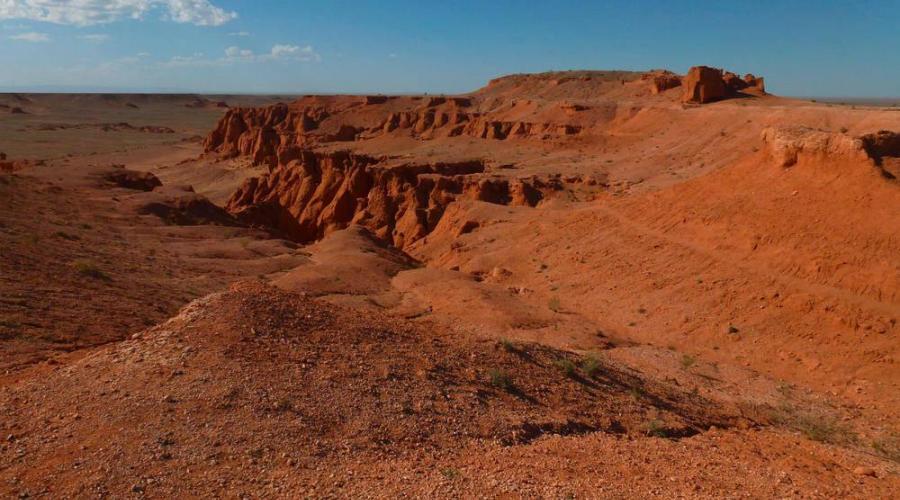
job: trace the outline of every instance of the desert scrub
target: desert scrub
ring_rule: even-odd
[[[595,377],[599,371],[601,367],[600,361],[595,357],[590,355],[581,360],[581,368],[584,373],[590,378]]]
[[[783,404],[777,408],[772,410],[771,417],[773,421],[797,430],[809,439],[814,441],[835,444],[853,444],[858,442],[858,437],[850,428],[840,422],[835,418],[827,415],[807,413],[800,413],[797,409],[787,404]]]
[[[505,351],[510,352],[516,352],[517,350],[515,345],[510,339],[506,338],[501,338],[499,341],[500,345]]]
[[[570,378],[574,378],[577,372],[577,368],[575,364],[570,360],[565,358],[561,358],[553,362],[556,366],[565,376]]]
[[[892,436],[883,437],[874,441],[872,444],[872,448],[880,455],[892,461],[900,463],[900,436],[896,435],[890,435]]]
[[[548,305],[549,309],[554,312],[559,312],[561,309],[561,305],[559,297],[555,296],[549,300]]]
[[[496,369],[491,369],[488,373],[491,386],[506,391],[511,391],[514,386],[511,377],[507,373],[502,370]]]
[[[450,467],[445,468],[441,469],[441,473],[446,479],[451,480],[455,479],[455,478],[459,477],[460,473],[457,469]]]
[[[102,280],[110,280],[109,276],[105,273],[94,263],[88,260],[81,259],[75,261],[71,264],[74,270],[80,275]]]
[[[75,241],[80,240],[80,236],[72,234],[64,232],[65,231],[58,231],[54,233],[54,237],[67,240],[70,241]]]
[[[665,438],[669,436],[668,431],[662,421],[658,419],[653,419],[645,424],[644,429],[647,436],[654,437]]]
[[[696,361],[696,359],[692,356],[686,354],[682,356],[681,360],[681,364],[682,368],[686,370],[695,365]]]

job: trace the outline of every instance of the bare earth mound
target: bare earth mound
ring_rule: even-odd
[[[244,283],[191,303],[171,320],[66,366],[47,366],[41,379],[4,388],[1,402],[9,436],[1,455],[10,479],[7,492],[71,496],[100,493],[116,496],[128,493],[220,495],[360,494],[378,489],[383,493],[464,494],[479,492],[562,495],[568,492],[612,488],[624,494],[712,494],[718,487],[743,490],[759,496],[788,494],[796,488],[814,488],[828,496],[847,494],[847,485],[858,480],[848,468],[855,458],[823,446],[805,444],[807,463],[790,468],[791,481],[775,476],[752,457],[739,474],[731,450],[746,438],[760,454],[778,456],[793,438],[764,431],[732,431],[725,429],[739,417],[726,415],[701,398],[639,390],[641,379],[601,360],[588,365],[569,354],[533,345],[460,340],[436,327],[416,326],[374,313],[364,316],[258,284]],[[621,472],[605,477],[584,475],[571,482],[564,475],[563,459],[580,468],[610,467]],[[666,467],[676,449],[685,467],[676,482],[669,478],[673,471],[644,476],[639,470]],[[546,457],[538,467],[493,469],[499,456],[510,465],[536,453]],[[854,486],[855,493],[876,495],[897,481],[891,480]],[[383,489],[385,474],[409,477]],[[644,463],[635,470],[627,466],[636,460]]]

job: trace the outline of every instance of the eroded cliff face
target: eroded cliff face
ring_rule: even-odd
[[[479,161],[424,164],[392,164],[382,159],[346,152],[322,153],[303,150],[289,162],[277,166],[264,176],[248,179],[233,195],[225,208],[244,222],[275,228],[294,240],[304,242],[317,240],[329,232],[357,224],[367,227],[378,237],[402,248],[427,235],[436,227],[448,205],[460,197],[500,204],[534,206],[549,192],[561,188],[558,179],[541,180],[536,178],[510,179],[484,175],[485,166]]]
[[[363,137],[370,138],[381,133],[387,134],[397,131],[408,131],[414,137],[426,139],[444,137],[467,136],[482,139],[491,139],[502,140],[514,138],[534,138],[543,139],[576,135],[581,131],[581,127],[575,124],[556,122],[537,122],[522,120],[508,120],[492,118],[490,114],[467,111],[471,101],[465,98],[434,98],[417,110],[391,113],[380,127],[367,132]]]
[[[841,133],[818,130],[807,127],[795,126],[791,127],[771,127],[764,129],[761,135],[763,142],[767,144],[769,152],[777,165],[788,168],[803,162],[827,165],[842,161],[848,161],[861,166],[866,170],[872,168],[883,177],[890,179],[896,179],[900,173],[900,134],[886,130],[855,137]]]
[[[450,203],[462,197],[491,203],[534,206],[565,184],[588,185],[575,195],[589,197],[607,184],[608,175],[602,167],[613,160],[590,153],[593,144],[609,144],[606,154],[630,148],[646,127],[658,127],[647,117],[636,119],[633,127],[615,128],[647,111],[681,110],[677,92],[665,92],[682,85],[682,77],[667,71],[657,71],[645,74],[613,72],[578,72],[542,75],[516,75],[492,81],[485,89],[463,96],[305,96],[291,103],[259,108],[230,108],[204,142],[206,155],[222,158],[247,157],[253,164],[269,166],[268,174],[245,182],[232,196],[226,208],[245,221],[276,228],[292,239],[304,242],[317,240],[329,232],[355,224],[364,225],[381,239],[403,248],[433,231]],[[540,158],[548,155],[556,162],[577,162],[589,157],[594,166],[565,177],[551,177]],[[628,173],[620,184],[644,181],[637,173]],[[487,170],[483,160],[458,161],[473,158],[487,158],[496,169]],[[519,162],[526,163],[530,173],[515,174]],[[654,108],[643,108],[644,99],[653,95]],[[439,164],[430,159],[443,157],[457,161]],[[724,89],[721,71],[711,70]],[[748,84],[742,80],[729,83],[729,88]],[[412,150],[405,161],[395,158]],[[552,158],[553,151],[566,153]],[[517,144],[499,141],[523,141]]]
[[[583,126],[563,120],[535,121],[506,119],[471,109],[471,99],[462,97],[435,97],[416,101],[405,98],[403,103],[387,105],[392,99],[385,96],[363,96],[356,102],[336,106],[320,105],[297,106],[281,104],[264,108],[237,108],[229,110],[203,143],[206,153],[226,158],[247,156],[255,163],[273,166],[290,162],[300,151],[318,144],[372,139],[384,135],[402,135],[422,139],[431,139],[462,136],[484,139],[501,140],[519,138],[549,139],[578,135]],[[353,112],[345,113],[350,108]]]

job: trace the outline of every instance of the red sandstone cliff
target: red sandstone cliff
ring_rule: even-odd
[[[293,161],[276,167],[264,176],[248,179],[233,195],[226,205],[227,210],[246,222],[276,228],[292,239],[299,241],[315,241],[333,230],[342,229],[353,223],[367,227],[378,237],[401,248],[426,235],[434,229],[447,206],[461,196],[491,203],[534,206],[544,197],[544,192],[560,188],[557,181],[529,178],[513,180],[482,175],[485,166],[479,161],[426,164],[389,164],[377,158],[345,152],[319,153],[303,150]]]

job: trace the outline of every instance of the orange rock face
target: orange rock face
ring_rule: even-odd
[[[387,164],[377,158],[345,152],[320,153],[304,150],[292,161],[274,168],[269,174],[247,180],[233,195],[226,206],[227,210],[245,222],[274,227],[297,241],[313,241],[335,230],[342,229],[354,223],[367,227],[378,237],[401,248],[430,233],[440,220],[448,204],[461,197],[497,204],[535,206],[544,196],[543,192],[559,189],[558,182],[531,178],[513,180],[483,176],[484,165],[477,161],[412,165],[408,164]]]
[[[650,88],[652,94],[658,94],[667,90],[678,87],[682,85],[682,80],[680,76],[670,71],[655,71],[645,75],[642,79],[649,82]]]
[[[705,66],[696,66],[691,68],[683,81],[684,91],[682,102],[697,103],[701,104],[738,96],[746,93],[759,95],[765,93],[764,79],[747,73],[743,78],[731,72]]]
[[[705,66],[695,66],[690,69],[683,81],[684,90],[683,99],[684,102],[698,103],[706,103],[724,99],[726,96],[726,84],[721,70]]]
[[[746,86],[752,88],[762,93],[765,93],[765,89],[764,78],[755,76],[749,73],[744,76],[744,82],[748,85]]]

